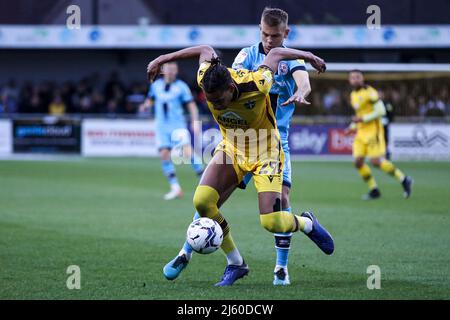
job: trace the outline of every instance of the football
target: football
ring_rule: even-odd
[[[200,218],[193,221],[189,226],[187,232],[187,241],[194,251],[201,254],[207,254],[211,253],[215,251],[219,248],[222,243],[223,237],[223,233],[222,229],[219,224],[215,221],[211,219],[207,218]]]

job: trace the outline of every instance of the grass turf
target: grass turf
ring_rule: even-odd
[[[349,162],[297,162],[293,164],[293,186],[291,198],[293,211],[313,210],[334,236],[337,251],[331,256],[326,256],[303,234],[294,235],[289,265],[292,286],[275,288],[272,284],[275,255],[272,236],[259,225],[256,195],[253,185],[245,191],[237,190],[221,210],[230,223],[233,236],[250,269],[250,275],[229,288],[216,288],[212,285],[219,280],[225,266],[223,254],[196,255],[180,278],[171,282],[163,279],[162,268],[178,251],[184,241],[185,231],[193,215],[192,198],[197,179],[188,165],[177,167],[179,178],[185,191],[185,198],[165,203],[161,198],[168,188],[157,159],[76,159],[72,161],[6,161],[0,162],[0,299],[450,299],[450,196],[448,186],[450,179],[450,163],[426,162],[398,163],[399,167],[415,178],[413,198],[406,200],[402,198],[399,183],[378,171],[374,171],[382,193],[382,200],[363,202],[360,197],[367,189]],[[68,265],[78,265],[81,269],[81,290],[69,290],[66,286]],[[381,290],[367,290],[368,265],[378,265],[381,269]]]

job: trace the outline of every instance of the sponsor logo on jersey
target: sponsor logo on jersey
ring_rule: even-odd
[[[219,124],[225,127],[248,127],[248,122],[240,116],[234,112],[230,111],[228,111],[223,114],[218,116],[216,120],[220,123]]]
[[[241,51],[236,58],[234,62],[237,64],[242,64],[245,60],[247,56],[247,53],[245,51]]]

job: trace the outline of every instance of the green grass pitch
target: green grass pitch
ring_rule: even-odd
[[[272,284],[275,256],[273,236],[259,225],[256,194],[253,185],[246,191],[237,190],[221,210],[230,223],[234,238],[250,269],[250,275],[229,288],[217,288],[212,285],[221,278],[226,261],[220,251],[210,255],[196,255],[180,278],[173,282],[165,280],[162,274],[163,265],[177,253],[184,240],[186,229],[193,215],[192,198],[196,183],[196,177],[187,165],[177,167],[180,181],[185,191],[185,198],[167,203],[161,198],[168,188],[157,159],[75,159],[71,161],[0,161],[0,299],[391,299],[450,299],[450,163],[428,162],[398,162],[399,167],[415,178],[414,194],[408,201],[402,198],[400,186],[395,180],[378,171],[374,171],[383,196],[379,201],[363,202],[360,197],[367,189],[349,162],[297,162],[293,164],[292,206],[294,211],[313,210],[334,236],[336,249],[332,256],[325,256],[304,234],[295,234],[291,250],[289,268],[292,286],[275,288]],[[69,290],[66,286],[68,265],[78,265],[81,270],[81,290]],[[381,270],[381,290],[367,290],[368,265],[378,265]]]

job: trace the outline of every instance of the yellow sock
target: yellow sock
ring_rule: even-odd
[[[217,221],[222,228],[223,234],[223,240],[221,245],[221,249],[227,254],[231,253],[232,251],[236,249],[236,246],[232,237],[230,231],[229,225],[220,212],[216,212],[218,214],[210,218],[216,221]]]
[[[302,231],[308,233],[312,230],[312,223],[311,219],[293,214],[287,211],[278,211],[274,212],[260,215],[260,220],[261,224],[264,228],[270,232],[275,233],[284,233]]]
[[[199,185],[196,190],[193,201],[195,207],[200,216],[210,218],[218,222],[222,229],[223,233],[223,239],[222,243],[221,248],[227,255],[237,248],[230,233],[230,229],[228,223],[219,211],[217,204],[220,197],[217,191],[213,188],[209,186],[203,185]]]
[[[391,175],[395,177],[399,182],[403,182],[405,176],[402,171],[395,167],[393,163],[385,159],[381,161],[380,168],[380,169],[386,173]]]
[[[275,233],[281,233],[294,232],[298,230],[299,226],[299,219],[295,218],[297,217],[286,211],[276,211],[278,212],[273,212],[265,214],[260,214],[260,220],[261,224],[264,228],[270,232]]]
[[[377,184],[375,180],[372,175],[370,167],[366,164],[365,163],[362,167],[357,169],[359,174],[362,178],[367,184],[370,190],[377,188]]]

